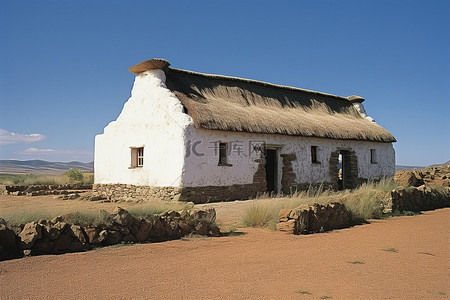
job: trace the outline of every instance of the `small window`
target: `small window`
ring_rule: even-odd
[[[311,162],[314,163],[319,163],[317,156],[317,146],[311,146]]]
[[[228,161],[227,160],[227,145],[228,147],[227,143],[219,143],[219,160],[218,164],[221,165],[227,165]]]
[[[144,162],[144,148],[142,147],[131,147],[131,167],[134,168],[138,167],[142,167]]]
[[[377,164],[377,162],[376,149],[370,149],[370,153],[371,163],[373,164]]]

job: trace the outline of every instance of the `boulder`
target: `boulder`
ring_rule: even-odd
[[[43,237],[44,237],[50,240],[54,240],[60,236],[61,231],[58,225],[56,228],[51,222],[47,222],[45,226],[42,226],[43,230]],[[66,226],[63,226],[63,231],[65,227]]]
[[[22,249],[31,249],[31,248],[34,244],[34,242],[42,237],[42,227],[36,222],[30,222],[25,225],[23,229],[19,235],[21,241],[21,245]]]
[[[118,224],[116,225],[127,227],[131,227],[135,219],[129,212],[119,207],[116,207],[113,212],[112,215],[112,219],[113,223]]]
[[[18,258],[22,256],[22,252],[20,250],[18,238],[16,236],[15,232],[7,227],[6,222],[2,219],[0,219],[0,261],[9,259]]]
[[[278,220],[281,222],[284,222],[289,220],[289,216],[290,216],[292,210],[290,209],[281,209],[278,216]]]
[[[119,231],[111,230],[109,231],[108,232],[108,236],[105,242],[106,245],[112,245],[117,244],[121,241],[122,237],[121,233]]]
[[[207,223],[214,223],[216,219],[216,212],[214,208],[208,208],[204,209],[198,210],[193,210],[191,213],[192,218],[195,224],[196,223],[202,221],[206,222]]]
[[[101,230],[101,229],[94,227],[88,227],[84,229],[84,230],[86,234],[88,242],[91,244],[96,244],[100,243],[99,238],[99,234]]]
[[[137,222],[136,221],[135,226],[133,226],[132,234],[135,236],[137,241],[142,242],[146,241],[152,228],[152,223],[144,219],[141,219],[140,222]]]
[[[56,251],[61,251],[68,250],[70,247],[72,241],[70,235],[65,233],[64,234],[60,234],[60,235],[54,242],[54,247]]]
[[[294,233],[295,227],[295,223],[296,221],[292,219],[284,222],[280,222],[276,224],[276,228],[277,230],[292,233]]]
[[[76,241],[80,242],[82,244],[86,244],[87,242],[88,241],[86,236],[82,227],[77,225],[71,225],[69,228],[69,234],[73,237],[74,237]]]
[[[35,254],[50,254],[54,252],[54,248],[55,244],[53,241],[48,241],[38,240],[40,241],[36,241],[32,248],[32,252]]]
[[[107,230],[103,230],[99,232],[98,237],[98,242],[101,243],[105,241],[106,239],[107,241],[108,236],[108,232]]]

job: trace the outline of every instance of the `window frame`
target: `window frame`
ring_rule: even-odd
[[[311,146],[310,150],[311,156],[311,163],[314,164],[320,164],[320,161],[318,159],[318,146]]]
[[[377,153],[376,149],[370,149],[370,160],[371,164],[378,164],[377,157]]]
[[[218,144],[218,151],[219,149],[218,156],[218,166],[231,166],[233,165],[228,162],[228,142],[224,142],[220,141]]]
[[[141,147],[130,147],[131,153],[131,163],[129,168],[131,169],[136,168],[142,168],[144,165],[144,148],[143,146]]]

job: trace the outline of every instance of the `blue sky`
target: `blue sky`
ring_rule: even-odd
[[[201,72],[230,75],[320,91],[345,96],[356,94],[364,97],[366,110],[379,124],[391,131],[398,141],[395,145],[398,164],[423,166],[450,160],[450,18],[450,1],[175,1],[0,1],[0,159],[41,159],[53,161],[93,161],[94,135],[101,133],[106,125],[117,117],[129,95],[135,76],[127,71],[128,67],[147,59],[159,57],[168,59],[173,67]]]

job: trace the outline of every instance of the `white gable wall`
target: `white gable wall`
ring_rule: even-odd
[[[186,126],[192,123],[192,119],[182,112],[183,108],[180,102],[165,86],[165,73],[161,70],[150,70],[136,76],[131,96],[125,104],[122,111],[117,120],[112,122],[104,129],[104,133],[96,136],[95,141],[95,183],[104,184],[116,184],[114,183],[154,186],[180,186],[184,160],[184,134]],[[130,147],[144,147],[144,167],[130,168],[131,162],[131,152]]]

